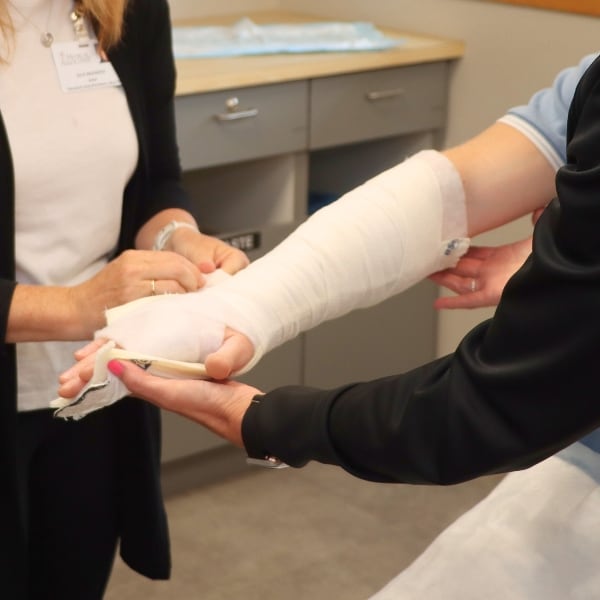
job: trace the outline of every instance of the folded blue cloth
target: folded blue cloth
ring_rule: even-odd
[[[173,27],[173,46],[175,57],[181,59],[187,58],[220,57],[282,53],[292,53],[381,50],[397,46],[404,42],[387,37],[370,23],[362,22],[345,23],[335,22],[326,22],[299,24],[280,24],[258,25],[249,19],[244,18],[231,27]]]

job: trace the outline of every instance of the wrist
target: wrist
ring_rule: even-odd
[[[69,324],[65,326],[65,331],[68,339],[78,340],[79,339],[92,339],[95,331],[105,326],[105,310],[100,309],[100,305],[90,301],[87,282],[70,287],[63,288],[65,294],[64,301],[64,306],[68,314],[67,321]]]
[[[288,467],[288,465],[264,449],[262,445],[256,443],[251,440],[247,441],[243,435],[243,429],[253,427],[248,423],[257,418],[255,414],[259,409],[262,394],[260,393],[253,397],[242,418],[242,441],[247,454],[246,464],[275,469],[279,469]]]
[[[93,328],[88,318],[84,321],[83,315],[90,315],[90,307],[83,311],[79,308],[81,304],[72,288],[56,286],[50,286],[19,284],[15,287],[9,312],[5,342],[12,343],[46,341],[79,340],[90,339]]]
[[[194,224],[189,222],[173,220],[159,230],[154,239],[152,249],[157,251],[168,250],[170,249],[171,238],[177,230],[184,229],[192,230],[199,233],[198,227]]]

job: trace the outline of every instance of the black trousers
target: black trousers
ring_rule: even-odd
[[[48,409],[18,414],[18,458],[20,498],[24,511],[28,543],[28,600],[100,600],[103,596],[113,564],[118,538],[115,433],[109,410],[96,412],[79,421],[67,422],[54,418]]]

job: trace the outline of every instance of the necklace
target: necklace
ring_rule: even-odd
[[[48,32],[50,20],[52,12],[53,2],[50,0],[48,13],[45,30],[40,29],[32,20],[23,13],[9,0],[7,0],[8,3],[23,19],[25,21],[35,28],[40,34],[40,42],[44,47],[48,48],[52,45],[54,41],[54,37],[52,33],[49,30]]]
[[[79,46],[87,46],[89,43],[89,38],[87,29],[84,18],[84,12],[79,1],[75,0],[73,10],[71,11],[69,16],[73,26],[75,36]]]

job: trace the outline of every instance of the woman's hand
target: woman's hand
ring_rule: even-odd
[[[471,247],[454,268],[441,271],[430,276],[431,280],[457,294],[456,296],[441,296],[434,303],[434,307],[438,309],[451,309],[488,307],[497,305],[505,285],[510,278],[522,265],[531,252],[531,238],[496,247]]]
[[[243,417],[253,398],[261,393],[258,389],[235,381],[214,382],[198,380],[174,380],[153,376],[127,361],[113,361],[108,362],[108,369],[116,376],[120,378],[133,395],[146,400],[166,410],[177,413],[206,427],[221,437],[240,447],[243,447],[241,428]]]
[[[200,233],[188,228],[180,228],[174,231],[164,249],[180,254],[198,267],[202,272],[208,273],[220,268],[228,273],[233,274],[249,265],[249,260],[245,253],[218,238]]]
[[[129,250],[124,252],[108,264],[92,278],[68,290],[74,313],[73,318],[85,328],[79,339],[90,339],[95,331],[105,325],[104,310],[147,296],[165,293],[182,293],[196,290],[204,285],[204,279],[198,267],[184,256],[171,252],[162,252],[135,250]]]
[[[70,303],[73,311],[73,322],[80,324],[83,328],[74,339],[92,338],[94,331],[105,325],[104,310],[150,295],[170,293],[183,293],[197,290],[206,284],[202,273],[211,273],[217,268],[233,273],[247,266],[249,261],[244,253],[219,239],[199,233],[188,228],[180,228],[173,233],[170,242],[171,251],[127,250],[110,262],[94,277],[68,290]]]
[[[197,266],[184,257],[172,252],[160,252],[136,250],[128,250],[107,264],[91,278],[72,287],[31,285],[21,284],[17,285],[11,302],[5,342],[12,343],[53,340],[90,340],[95,331],[105,325],[105,310],[153,294],[190,292],[204,286],[205,279]]]

